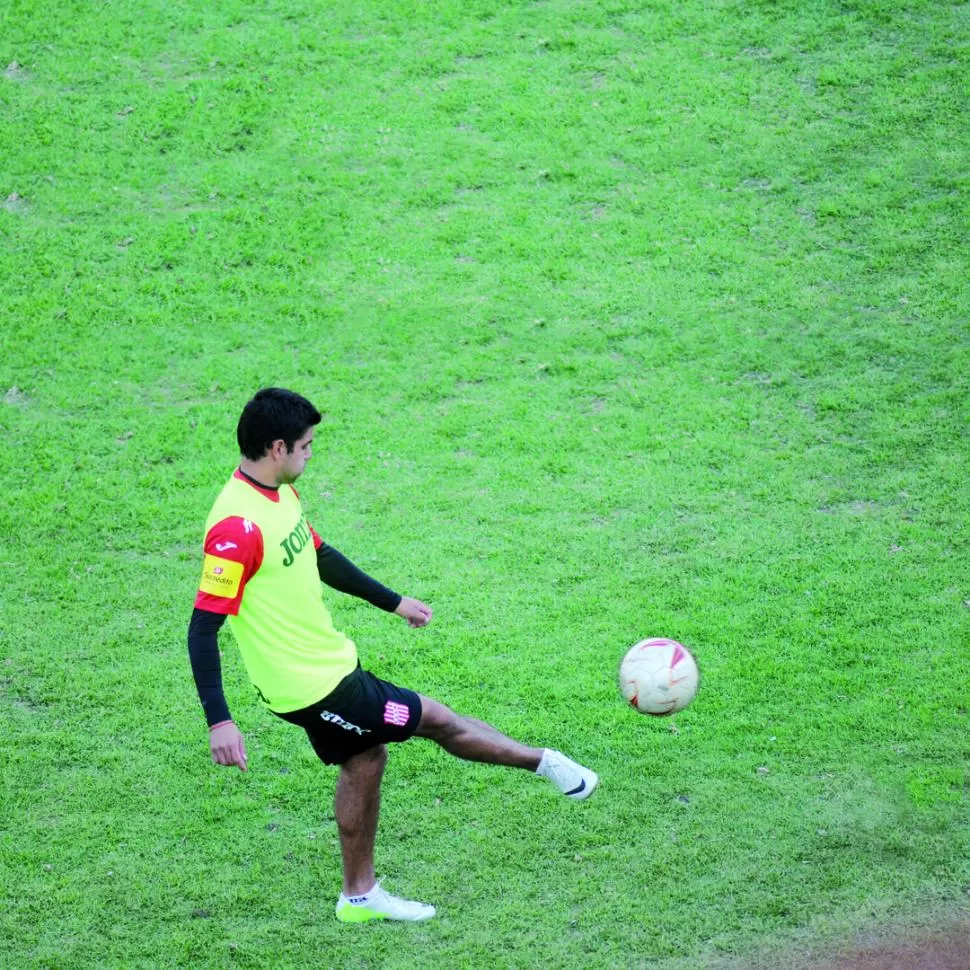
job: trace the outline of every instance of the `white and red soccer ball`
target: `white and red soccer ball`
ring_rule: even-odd
[[[671,639],[657,638],[640,641],[628,651],[621,662],[619,674],[619,686],[624,698],[637,712],[657,716],[665,716],[682,710],[694,699],[699,683],[699,670],[693,657],[683,645]]]

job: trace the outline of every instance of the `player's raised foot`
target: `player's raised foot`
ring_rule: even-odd
[[[339,921],[347,923],[358,923],[376,920],[421,921],[432,918],[437,913],[434,906],[404,899],[386,892],[379,883],[370,892],[363,896],[349,898],[341,892],[336,905],[336,916]]]
[[[583,800],[590,796],[596,788],[599,780],[597,774],[573,761],[561,753],[550,749],[545,749],[539,766],[536,773],[550,781],[569,798],[576,800]]]

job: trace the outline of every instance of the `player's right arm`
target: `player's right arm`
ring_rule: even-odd
[[[190,662],[198,693],[209,727],[210,752],[215,763],[230,766],[235,765],[245,772],[247,759],[244,739],[231,717],[222,686],[221,667],[217,635],[226,618],[226,614],[214,613],[196,607],[193,611],[188,630],[188,649]]]
[[[188,653],[198,693],[209,727],[210,752],[215,763],[247,770],[247,758],[244,739],[231,717],[222,687],[218,635],[227,615],[237,615],[246,584],[261,564],[263,551],[261,532],[252,522],[236,517],[229,517],[213,525],[205,537],[203,573],[188,631]]]

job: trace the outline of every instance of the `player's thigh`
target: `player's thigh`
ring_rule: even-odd
[[[388,759],[388,750],[386,745],[382,743],[360,750],[346,758],[340,765],[341,773],[347,776],[348,780],[375,778],[379,779],[382,775]]]
[[[421,717],[415,735],[419,737],[436,738],[453,731],[457,725],[459,718],[452,710],[443,704],[429,697],[419,694],[422,708]]]

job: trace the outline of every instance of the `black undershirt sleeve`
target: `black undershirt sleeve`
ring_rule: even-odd
[[[223,692],[217,634],[226,620],[225,615],[194,608],[188,630],[188,650],[192,670],[200,700],[209,726],[232,719]]]
[[[333,547],[324,543],[317,550],[317,562],[320,578],[327,585],[339,591],[358,597],[387,612],[396,610],[402,599],[400,595],[384,586],[366,574]]]

